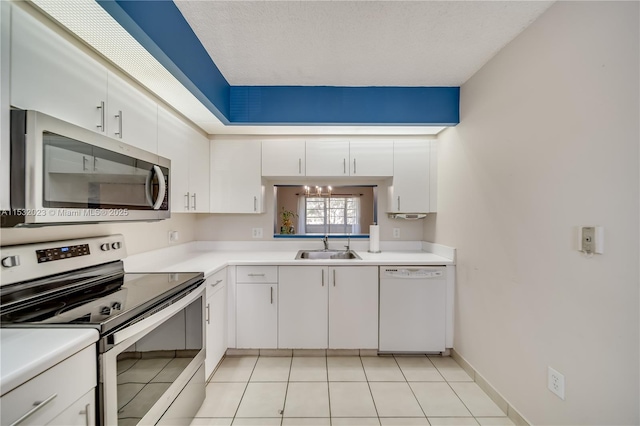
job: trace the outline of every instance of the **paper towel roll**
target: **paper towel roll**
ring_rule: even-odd
[[[379,253],[380,252],[379,229],[379,225],[375,224],[377,225],[370,225],[369,236],[370,247],[369,248],[369,252],[375,253]]]

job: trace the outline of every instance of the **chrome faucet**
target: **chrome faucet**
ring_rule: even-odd
[[[322,241],[324,245],[324,250],[328,250],[329,249],[328,244],[328,235],[325,235],[323,239],[322,240]]]
[[[350,233],[348,233],[348,238],[347,245],[345,247],[347,252],[350,251]]]

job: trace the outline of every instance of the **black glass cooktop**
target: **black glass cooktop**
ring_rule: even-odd
[[[71,277],[67,274],[56,277],[52,277],[32,283],[0,288],[2,303],[0,310],[0,323],[1,327],[26,326],[69,325],[94,327],[100,330],[102,334],[134,318],[150,308],[191,287],[199,285],[202,281],[203,273],[117,273],[112,270],[106,275],[96,274],[95,268]]]

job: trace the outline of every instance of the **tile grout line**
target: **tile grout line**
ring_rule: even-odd
[[[258,360],[260,356],[261,355],[258,355],[255,362],[250,375],[245,385],[245,389],[244,389],[241,397],[237,407],[232,418],[232,426],[235,421],[236,416],[241,405],[252,376],[254,372],[257,365]]]
[[[332,426],[332,420],[333,418],[331,410],[331,400],[329,376],[328,357],[325,352],[325,364],[326,370],[327,390],[328,397],[329,411],[329,426]]]
[[[376,412],[376,416],[378,420],[378,424],[381,426],[381,422],[375,399],[372,392],[370,384],[363,361],[361,356],[358,356],[359,359],[361,363],[365,377],[368,389],[369,389],[373,404]]]
[[[285,391],[284,399],[281,414],[281,418],[280,425],[282,426],[284,422],[284,413],[286,408],[286,404],[291,375],[293,358],[293,352],[292,350],[292,355],[290,359],[289,370],[289,371],[287,379],[287,385]]]
[[[406,383],[419,406],[424,415],[425,419],[427,419],[427,424],[428,422],[430,426],[430,422],[428,420],[426,413],[423,408],[416,396],[414,391],[406,377],[404,372],[399,364],[395,355],[393,355],[393,358],[400,371],[404,378]]]

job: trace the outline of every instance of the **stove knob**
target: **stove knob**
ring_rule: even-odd
[[[102,251],[106,251],[110,250],[111,247],[110,247],[109,243],[105,243],[101,245],[100,248]]]
[[[20,256],[14,255],[15,256],[10,256],[3,258],[1,262],[2,266],[9,268],[17,266],[21,265],[20,264]]]
[[[120,249],[121,247],[121,243],[119,242],[115,242],[111,244],[111,248],[116,249]]]
[[[121,303],[117,302],[114,302],[111,307],[114,310],[121,310],[122,308],[122,307]]]
[[[104,316],[110,315],[112,310],[110,307],[105,306],[100,309],[100,314]]]

